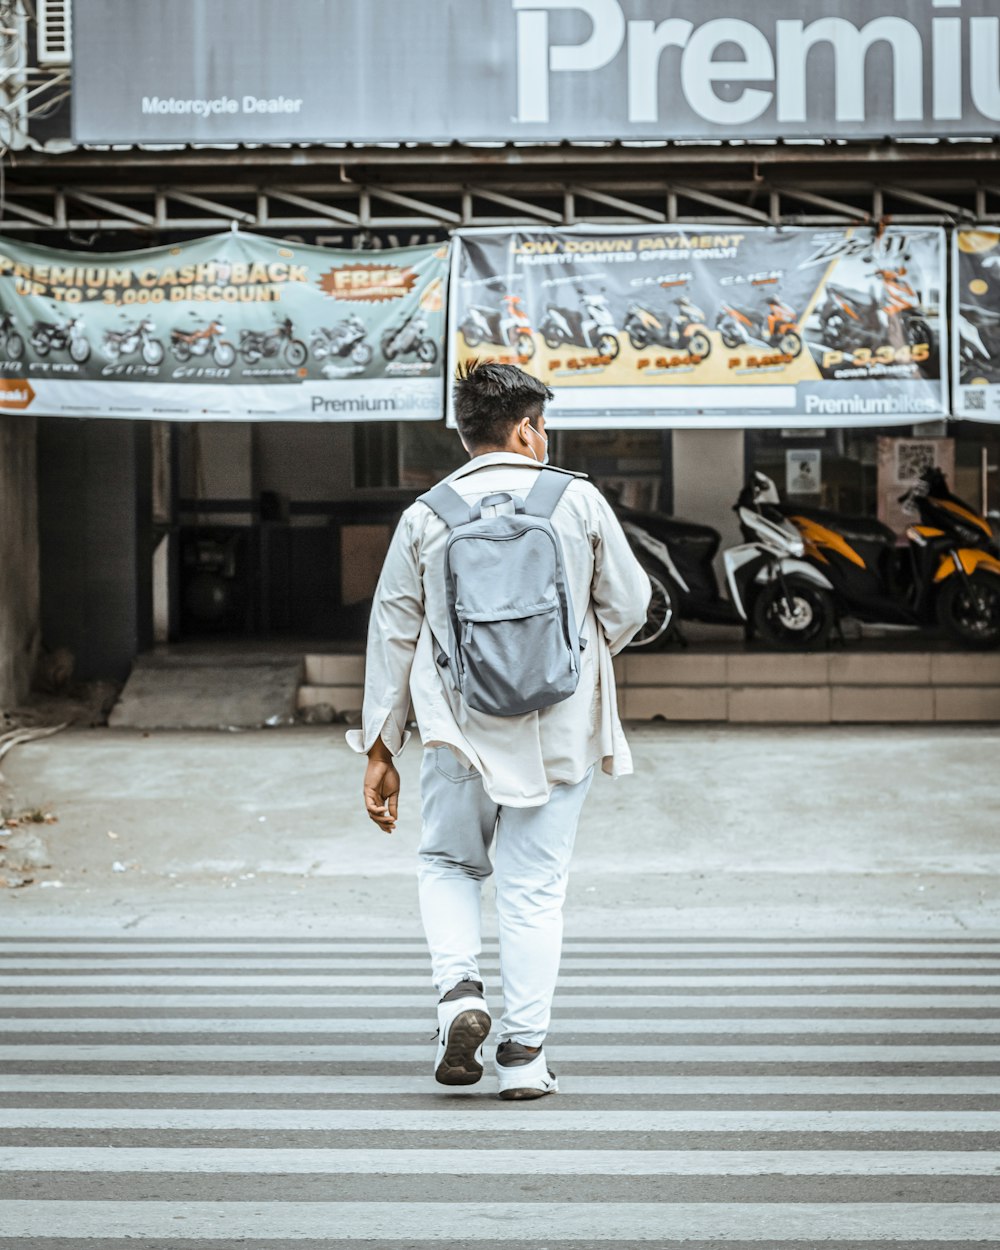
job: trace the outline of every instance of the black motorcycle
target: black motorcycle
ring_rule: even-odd
[[[415,354],[423,364],[433,365],[438,359],[438,346],[434,339],[429,336],[427,319],[424,315],[418,314],[387,330],[382,335],[380,344],[382,355],[389,362],[400,356]]]
[[[646,623],[629,644],[630,649],[658,650],[672,641],[685,643],[679,622],[691,620],[715,624],[740,624],[740,618],[732,604],[721,596],[713,562],[722,541],[716,529],[658,512],[631,509],[611,501],[634,554],[650,578],[652,594]]]
[[[366,366],[373,358],[373,349],[366,340],[367,328],[357,315],[351,315],[331,327],[317,327],[311,336],[310,348],[314,357],[321,361],[330,356],[342,358],[349,357],[357,366]]]
[[[11,360],[18,360],[23,356],[25,348],[24,340],[18,331],[12,314],[8,311],[4,311],[0,316],[0,354]]]
[[[862,622],[929,630],[939,627],[958,645],[975,648],[1000,647],[1000,547],[988,521],[950,491],[942,471],[929,467],[899,501],[918,521],[907,529],[908,546],[899,546],[895,532],[873,518],[847,516],[819,508],[779,503],[774,510],[798,529],[804,544],[803,559],[826,579],[838,618],[851,617]],[[789,645],[788,632],[779,616],[762,625],[761,632],[778,645]]]
[[[294,328],[291,319],[286,317],[272,329],[264,332],[247,329],[241,330],[238,349],[246,365],[254,365],[263,358],[272,358],[282,354],[289,365],[295,367],[303,365],[307,358],[307,349],[304,343],[294,336]]]
[[[38,356],[45,357],[51,352],[66,352],[75,363],[83,365],[91,356],[91,344],[83,332],[83,322],[80,315],[57,322],[36,321],[32,329],[30,339],[31,346]]]

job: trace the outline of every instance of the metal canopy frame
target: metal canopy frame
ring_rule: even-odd
[[[235,227],[275,234],[298,231],[349,230],[359,234],[389,230],[450,231],[460,227],[564,226],[583,222],[606,225],[857,225],[891,221],[902,224],[1000,224],[1000,144],[858,147],[659,148],[449,149],[314,149],[153,152],[148,150],[21,154],[7,171],[0,209],[0,233],[128,233],[159,238]]]

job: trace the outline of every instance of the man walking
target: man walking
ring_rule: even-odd
[[[348,732],[349,745],[368,756],[363,796],[369,817],[388,834],[396,826],[400,783],[393,761],[411,736],[405,727],[411,699],[423,744],[419,900],[439,1001],[435,1077],[445,1085],[474,1084],[483,1075],[482,1046],[492,1024],[480,974],[482,881],[495,872],[504,1007],[495,1062],[501,1099],[535,1098],[558,1090],[543,1050],[560,959],[563,905],[578,820],[597,762],[614,777],[632,772],[631,756],[617,713],[612,658],[645,622],[651,586],[605,499],[582,476],[549,468],[543,411],[552,391],[516,366],[484,361],[461,371],[454,390],[456,422],[470,461],[406,510],[393,537],[375,594],[369,631],[362,730]],[[482,609],[491,596],[505,606]]]

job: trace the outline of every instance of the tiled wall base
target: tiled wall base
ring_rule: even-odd
[[[934,721],[1000,723],[1000,653],[902,652],[839,652],[810,655],[693,652],[619,656],[616,660],[621,714],[628,720],[661,719],[674,722],[787,723],[901,723]],[[363,699],[364,661],[360,655],[307,656],[305,684],[299,690],[299,708],[326,703],[338,713],[357,711]]]

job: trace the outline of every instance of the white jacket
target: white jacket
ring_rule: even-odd
[[[586,646],[582,653],[580,681],[572,697],[540,711],[512,717],[490,716],[468,708],[437,666],[433,634],[447,649],[449,634],[443,557],[449,529],[427,506],[416,502],[404,512],[391,543],[375,593],[368,636],[362,729],[347,732],[347,742],[358,752],[366,753],[380,735],[394,756],[402,750],[410,736],[405,726],[411,700],[424,746],[445,745],[481,773],[487,794],[497,803],[521,808],[545,803],[555,783],[578,783],[596,762],[615,777],[633,772],[631,754],[619,719],[612,659],[645,623],[651,588],[647,575],[633,555],[615,515],[598,490],[580,477],[571,482],[550,520],[561,541],[569,590]],[[516,453],[493,453],[476,457],[446,479],[470,505],[487,494],[505,491],[526,497],[541,466]]]

